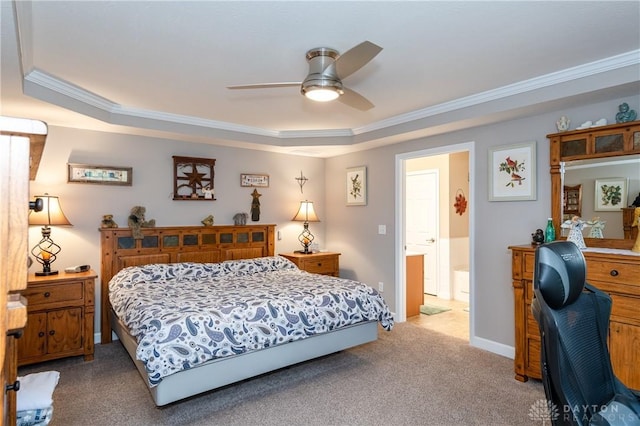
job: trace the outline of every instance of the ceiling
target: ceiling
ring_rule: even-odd
[[[538,113],[553,108],[567,108],[582,103],[622,97],[640,92],[640,2],[515,1],[511,2],[325,1],[138,1],[1,1],[1,114],[39,119],[52,125],[149,136],[324,157]],[[343,82],[375,104],[373,110],[361,111],[338,102],[318,103],[305,99],[296,87],[231,91],[226,86],[254,83],[302,81],[309,70],[304,53],[315,47],[330,47],[342,53],[366,39],[384,48],[380,54]]]

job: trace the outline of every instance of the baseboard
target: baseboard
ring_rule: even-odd
[[[470,337],[470,345],[511,359],[515,359],[515,347],[510,346],[486,339],[475,336]]]

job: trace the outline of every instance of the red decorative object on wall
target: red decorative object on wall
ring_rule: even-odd
[[[464,192],[460,189],[458,189],[456,193],[455,201],[454,205],[456,214],[462,215],[466,210],[467,206],[467,201],[465,197]]]

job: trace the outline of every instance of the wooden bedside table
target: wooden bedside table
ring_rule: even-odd
[[[284,253],[279,255],[284,257],[290,260],[297,265],[299,269],[312,273],[327,275],[338,277],[339,275],[339,259],[340,253],[328,252],[322,252],[318,253],[307,254],[297,253]]]
[[[87,272],[70,274],[60,270],[58,275],[42,276],[28,275],[27,289],[21,293],[27,300],[27,322],[22,338],[18,339],[18,366],[71,356],[83,355],[86,362],[94,359],[94,317],[95,311],[94,294],[96,273],[91,270]]]

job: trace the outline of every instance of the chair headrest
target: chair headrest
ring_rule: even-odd
[[[546,303],[553,309],[559,309],[571,304],[579,297],[584,288],[586,275],[586,262],[581,251],[572,241],[556,241],[539,246],[535,252],[534,289],[538,290]]]

